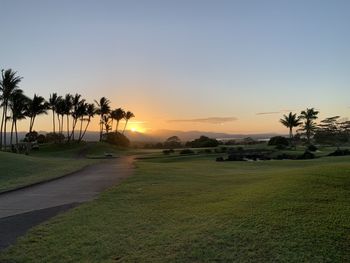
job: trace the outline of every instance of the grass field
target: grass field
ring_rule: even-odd
[[[230,162],[216,163],[211,156],[189,156],[158,158],[138,161],[135,174],[120,185],[102,194],[99,199],[81,206],[44,224],[34,228],[14,246],[0,254],[0,262],[350,262],[350,157],[332,157],[301,161]]]
[[[0,192],[35,183],[58,177],[80,169],[87,165],[91,164],[95,161],[84,159],[74,160],[66,158],[37,157],[8,153],[0,152]]]

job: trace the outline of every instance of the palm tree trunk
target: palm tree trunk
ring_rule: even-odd
[[[119,120],[117,120],[116,129],[116,134],[118,132]]]
[[[78,141],[80,141],[80,140],[82,133],[83,117],[81,117],[80,120],[80,126],[79,137]]]
[[[14,124],[15,123],[13,119],[11,127],[10,140],[10,145],[12,149],[13,140],[13,136]]]
[[[63,127],[64,121],[64,116],[62,113],[61,118],[61,134],[63,134],[63,133],[64,125]]]
[[[29,132],[31,133],[33,130],[34,123],[36,115],[35,117],[35,114],[32,118],[31,116],[30,123],[30,127]]]
[[[67,141],[69,142],[70,141],[69,128],[69,116],[67,113]]]
[[[311,136],[310,131],[308,131],[306,132],[307,140],[307,144],[310,145],[310,143],[311,139],[310,141]]]
[[[75,128],[78,121],[77,119],[73,118],[72,129],[71,133],[69,137],[72,138],[73,142],[74,141],[75,135],[74,136],[75,130]]]
[[[7,102],[4,109],[4,142],[5,152],[6,150],[7,145],[6,140],[6,135],[7,119]]]
[[[3,106],[2,117],[0,131],[0,150],[2,150],[2,145],[3,139],[2,141],[3,137],[3,130],[4,118],[5,110]]]
[[[52,108],[53,120],[53,132],[55,135],[55,112]]]
[[[61,130],[60,125],[60,119],[59,114],[57,114],[58,124],[58,132],[59,134]]]
[[[18,138],[17,123],[17,119],[15,122],[15,128],[16,142],[16,153],[18,153]]]
[[[103,117],[101,114],[100,121],[100,143],[102,141],[103,127]]]
[[[91,119],[89,117],[87,124],[81,137],[80,140],[81,141],[85,135],[85,134],[90,123]]]
[[[126,120],[124,128],[122,134],[124,134],[126,128],[128,123],[128,120]]]

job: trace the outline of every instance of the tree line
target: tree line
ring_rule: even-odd
[[[36,94],[31,98],[25,95],[23,91],[19,86],[22,79],[13,69],[1,70],[0,89],[0,108],[2,111],[1,115],[0,134],[0,149],[6,149],[8,142],[7,134],[10,132],[9,144],[15,146],[17,152],[19,146],[17,123],[25,119],[29,119],[28,137],[34,133],[34,129],[35,121],[38,116],[48,114],[48,110],[52,112],[52,136],[56,142],[69,142],[74,141],[81,142],[92,120],[95,116],[99,116],[100,141],[102,141],[104,132],[107,133],[112,132],[114,121],[116,122],[114,132],[124,134],[126,128],[129,120],[136,116],[130,111],[126,111],[121,108],[112,109],[110,102],[107,98],[103,97],[93,103],[89,103],[79,94],[68,94],[61,96],[56,93],[51,93],[48,101],[43,97]],[[119,131],[119,124],[121,120],[125,121],[123,129]]]
[[[289,138],[291,143],[295,142],[296,137],[305,139],[307,144],[311,145],[313,141],[317,143],[324,144],[334,145],[338,146],[342,143],[348,142],[350,139],[350,121],[346,119],[343,119],[339,116],[328,117],[328,118],[321,120],[318,124],[316,121],[318,118],[319,111],[318,111],[313,108],[308,108],[299,114],[290,112],[288,115],[283,115],[280,121],[283,125],[289,129]],[[296,136],[293,135],[293,128],[300,128],[296,130],[298,132]]]

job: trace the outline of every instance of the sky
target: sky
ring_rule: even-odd
[[[182,0],[99,1],[35,0],[30,1],[0,0],[1,13],[0,18],[0,68],[13,68],[23,79],[20,86],[29,97],[35,93],[48,98],[50,93],[79,93],[90,102],[103,96],[111,99],[113,108],[121,107],[132,111],[136,115],[129,127],[147,133],[160,129],[177,130],[195,130],[234,133],[245,133],[286,132],[278,120],[289,111],[298,112],[308,107],[314,107],[320,111],[320,118],[338,115],[345,117],[350,116],[350,33],[350,1],[344,0],[264,0],[244,0],[218,1]],[[41,117],[36,121],[35,130],[51,130],[51,115]],[[20,121],[19,130],[28,130],[29,121]],[[98,130],[97,117],[90,129]]]

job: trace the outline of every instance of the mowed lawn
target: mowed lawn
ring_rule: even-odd
[[[82,159],[58,158],[28,156],[20,154],[16,154],[3,152],[0,152],[0,193],[4,191],[31,184],[62,176],[80,169],[89,164],[94,162],[91,160]]]
[[[126,180],[121,184],[102,194],[99,199],[83,205],[53,219],[33,229],[14,246],[0,254],[0,262],[350,262],[350,157],[333,157],[301,161],[229,162],[215,162],[213,157],[197,157],[174,157],[137,161],[135,175]]]

